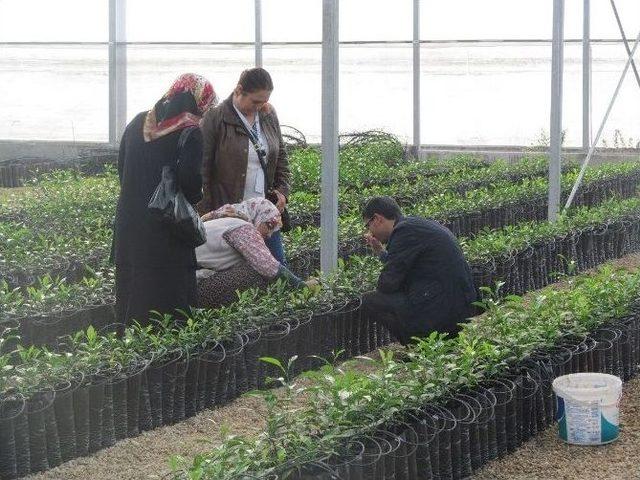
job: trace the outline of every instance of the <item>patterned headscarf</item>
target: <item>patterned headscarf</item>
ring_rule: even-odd
[[[281,216],[279,211],[273,203],[265,198],[257,198],[249,199],[237,204],[226,204],[213,212],[213,218],[233,217],[240,218],[251,223],[256,227],[262,224],[266,224],[269,235],[277,231],[282,227]]]
[[[207,79],[197,74],[187,73],[179,76],[168,91],[147,114],[142,132],[146,143],[178,130],[191,126],[198,126],[202,116],[209,108],[217,103],[217,97],[212,85]],[[193,104],[195,100],[195,113]]]

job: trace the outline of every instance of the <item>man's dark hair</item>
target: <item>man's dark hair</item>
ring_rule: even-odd
[[[251,93],[262,90],[273,91],[274,87],[270,74],[263,68],[259,67],[244,70],[241,74],[238,82],[242,87],[243,91],[246,93]]]
[[[389,220],[398,220],[402,215],[401,209],[396,201],[392,197],[386,196],[377,196],[379,197],[374,197],[368,200],[362,212],[362,217],[365,219],[371,219],[374,214],[378,214]]]

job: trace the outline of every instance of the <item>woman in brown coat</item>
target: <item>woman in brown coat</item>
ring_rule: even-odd
[[[197,207],[202,216],[227,204],[239,203],[252,198],[264,198],[270,189],[281,213],[286,205],[290,187],[290,177],[287,155],[276,113],[272,106],[267,103],[273,90],[273,84],[269,73],[260,67],[243,71],[234,92],[218,106],[207,111],[201,126],[203,137],[203,199]],[[278,262],[285,263],[281,234],[278,230],[266,243]],[[265,153],[266,173],[260,160],[261,152]]]

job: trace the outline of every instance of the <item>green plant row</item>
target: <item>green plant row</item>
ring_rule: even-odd
[[[544,178],[532,178],[515,185],[505,181],[491,186],[468,191],[462,195],[447,191],[442,193],[430,195],[422,200],[404,208],[404,214],[429,217],[446,224],[463,215],[478,213],[525,203],[530,207],[546,200],[548,192],[548,180]],[[640,164],[633,162],[622,164],[612,164],[604,165],[588,170],[584,178],[581,192],[588,191],[591,187],[609,179],[635,175],[640,175]],[[319,249],[320,241],[320,229],[315,227],[293,229],[285,238],[285,249],[290,257],[306,254]],[[353,210],[350,214],[341,216],[338,227],[338,237],[343,244],[356,241],[362,234],[362,222],[360,212]],[[577,172],[570,172],[562,175],[562,196],[568,195],[577,176]]]
[[[12,288],[4,281],[0,281],[0,329],[3,322],[22,319],[26,321],[45,315],[74,311],[90,306],[115,303],[115,272],[112,267],[95,271],[88,271],[79,282],[72,282],[60,277],[53,278],[49,275],[40,276],[34,284],[23,288],[16,287]]]
[[[497,230],[486,230],[472,238],[461,238],[460,242],[466,258],[472,264],[484,264],[493,259],[511,256],[514,252],[524,249],[531,245],[564,236],[576,230],[601,227],[616,220],[637,217],[640,213],[640,197],[623,200],[611,199],[596,207],[582,207],[572,210],[569,215],[562,215],[555,224],[544,221],[538,222],[524,222]],[[75,286],[61,280],[41,282],[28,288],[26,292],[18,288],[11,288],[5,283],[0,283],[1,317],[5,320],[42,315],[52,311],[60,311],[80,308],[88,303],[86,299],[102,295],[106,298],[113,298],[113,269],[106,269]],[[285,305],[290,301],[285,298],[278,300],[268,297],[274,293],[269,289],[264,300],[270,309],[276,305]],[[256,292],[249,290],[247,294],[248,303],[258,302],[259,296]],[[239,307],[244,311],[243,294],[238,304],[234,304],[234,308]],[[302,232],[306,233],[311,229],[307,229]],[[281,312],[276,307],[275,312]],[[221,309],[225,314],[227,309]]]
[[[308,290],[292,292],[288,286],[280,281],[265,291],[249,290],[241,293],[237,302],[229,306],[213,310],[195,310],[184,328],[176,328],[172,316],[165,316],[154,325],[143,327],[135,326],[127,329],[123,338],[116,338],[115,334],[91,337],[91,329],[74,335],[70,348],[74,355],[52,352],[42,347],[19,348],[23,361],[9,373],[19,373],[12,382],[6,370],[0,378],[0,393],[11,387],[20,388],[23,394],[38,388],[43,382],[59,380],[56,376],[62,373],[69,376],[79,369],[85,372],[100,367],[129,364],[137,359],[159,358],[164,354],[179,348],[189,351],[207,340],[218,339],[252,327],[272,324],[282,319],[320,309],[322,305],[354,299],[362,292],[373,288],[380,266],[375,257],[355,257],[340,269],[337,275],[328,281],[318,294]],[[564,235],[581,228],[596,228],[615,220],[636,217],[640,214],[640,197],[621,201],[609,201],[599,207],[577,209],[572,217],[563,217],[555,225],[544,222],[527,224],[499,232],[487,232],[488,240],[481,236],[462,244],[469,262],[485,263],[493,259],[507,257],[516,250],[531,244]],[[9,307],[20,317],[22,305],[19,291],[5,292],[3,296],[17,306]],[[10,331],[2,335],[5,340],[11,337]],[[2,361],[9,363],[8,353]]]
[[[102,174],[86,177],[76,170],[56,171],[43,176],[34,184],[29,192],[16,195],[0,205],[0,277],[14,273],[23,281],[24,274],[37,276],[49,273],[56,274],[69,269],[69,264],[82,265],[86,263],[95,268],[100,266],[100,259],[106,257],[111,245],[111,230],[119,188],[116,170],[108,166]],[[397,168],[415,171],[439,168],[443,171],[456,171],[480,163],[474,159],[465,157],[449,162],[444,167],[426,162],[405,162]],[[374,141],[342,149],[342,155],[353,163],[369,150],[377,150],[378,144]],[[366,165],[358,170],[364,177],[369,177]],[[386,142],[381,148],[386,152],[389,148]],[[385,156],[381,152],[380,161]],[[297,161],[295,154],[292,163]],[[362,160],[363,166],[368,162]]]
[[[348,212],[361,206],[363,199],[381,195],[393,196],[402,204],[407,204],[427,195],[446,193],[462,194],[466,191],[483,187],[491,187],[496,184],[515,183],[530,178],[545,176],[548,172],[548,160],[542,156],[532,158],[523,158],[512,164],[499,160],[479,169],[462,163],[461,168],[456,169],[452,166],[445,172],[433,175],[426,162],[415,162],[404,164],[396,168],[392,181],[363,188],[357,190],[341,187],[339,193],[339,211]],[[291,195],[289,204],[291,213],[301,216],[316,214],[320,207],[320,196],[315,192],[297,191]],[[563,172],[575,171],[578,167],[573,163],[564,165]],[[444,165],[459,164],[460,160],[449,159]]]
[[[173,456],[171,463],[179,478],[224,480],[240,478],[244,474],[261,476],[271,474],[281,463],[300,464],[334,453],[348,439],[374,431],[376,427],[401,417],[403,411],[418,408],[463,388],[475,385],[504,371],[537,349],[553,345],[564,335],[581,335],[628,314],[636,304],[640,295],[640,273],[615,270],[608,266],[595,274],[572,278],[567,289],[547,288],[534,295],[528,303],[519,297],[510,297],[502,304],[487,301],[488,310],[481,321],[467,324],[457,338],[451,338],[435,333],[419,342],[409,353],[408,361],[396,362],[392,352],[381,351],[381,359],[372,373],[363,373],[350,369],[344,370],[329,364],[320,371],[306,374],[314,381],[303,384],[294,383],[287,375],[287,365],[273,359],[267,361],[280,365],[282,375],[278,382],[284,386],[284,394],[279,397],[272,391],[253,394],[264,398],[267,406],[266,430],[254,438],[229,436],[222,445],[191,460]]]
[[[89,375],[93,372],[109,369],[118,369],[143,361],[158,360],[177,349],[189,352],[212,340],[223,339],[240,331],[271,324],[294,315],[305,315],[333,304],[342,304],[356,298],[363,287],[372,287],[379,270],[379,262],[372,258],[363,259],[355,258],[347,264],[342,263],[338,273],[325,281],[320,291],[302,290],[292,291],[287,283],[280,281],[270,286],[267,291],[249,290],[242,293],[234,304],[216,309],[193,309],[184,327],[178,327],[171,315],[157,316],[151,325],[144,326],[134,325],[126,329],[120,338],[114,333],[100,334],[92,327],[78,333],[65,340],[66,347],[58,352],[45,347],[22,347],[14,329],[5,329],[0,336],[0,367],[0,399],[12,392],[20,393],[26,397],[44,387],[58,384],[72,378],[79,372]],[[9,352],[2,346],[17,342],[17,352]]]

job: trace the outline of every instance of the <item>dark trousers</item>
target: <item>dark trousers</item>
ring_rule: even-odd
[[[403,345],[407,345],[412,343],[412,337],[417,336],[422,336],[428,333],[428,329],[425,324],[422,332],[420,328],[410,325],[409,320],[410,307],[405,293],[383,293],[376,291],[370,291],[362,295],[362,303],[363,313],[370,319],[382,323],[389,331],[391,335]]]
[[[456,336],[460,329],[460,324],[466,321],[470,317],[474,315],[472,306],[461,304],[454,308],[448,308],[439,301],[424,304],[419,306],[411,305],[406,294],[400,292],[396,293],[383,293],[376,291],[370,291],[362,295],[362,307],[364,315],[371,319],[382,323],[403,346],[415,342],[411,337],[424,337],[435,331]]]

